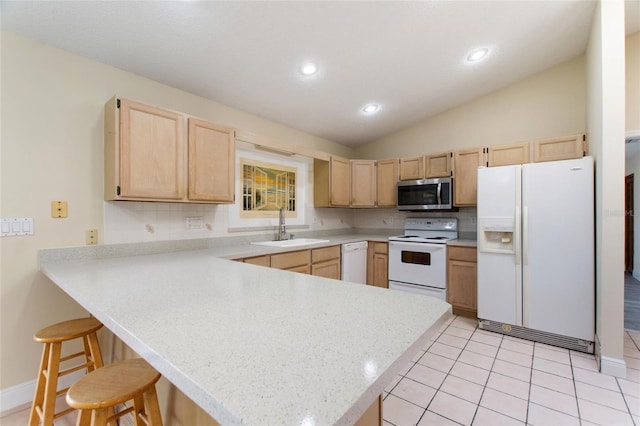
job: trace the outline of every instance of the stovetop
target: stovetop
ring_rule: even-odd
[[[404,228],[404,235],[390,237],[389,241],[424,243],[445,244],[449,240],[458,238],[457,223],[457,218],[406,218]]]

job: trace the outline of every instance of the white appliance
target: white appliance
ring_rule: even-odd
[[[367,251],[368,244],[366,240],[358,242],[342,244],[341,249],[342,254],[341,279],[350,282],[366,284],[366,273]]]
[[[478,315],[480,328],[576,350],[592,353],[595,329],[594,238],[594,173],[592,156],[580,159],[478,169]]]
[[[446,242],[451,239],[456,239],[458,235],[456,218],[406,218],[404,226],[404,235],[389,237],[389,288],[404,291],[435,297],[446,302]]]

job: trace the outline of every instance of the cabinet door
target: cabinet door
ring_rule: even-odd
[[[528,142],[507,145],[493,146],[488,148],[488,167],[522,164],[528,163],[530,155],[530,143]]]
[[[373,258],[373,280],[372,284],[379,287],[388,288],[388,254],[374,253]]]
[[[377,160],[376,182],[377,202],[377,207],[397,207],[397,192],[398,170],[398,159]]]
[[[311,269],[311,275],[318,276],[328,278],[339,279],[341,278],[340,259],[333,259],[326,261],[312,264]]]
[[[271,267],[278,269],[285,269],[289,270],[300,267],[308,268],[309,264],[310,264],[311,254],[310,250],[303,250],[301,251],[297,251],[271,255]]]
[[[127,198],[180,200],[184,198],[186,186],[184,169],[185,149],[184,137],[185,132],[183,115],[132,101],[122,99],[120,105],[120,197]]]
[[[349,160],[339,157],[332,156],[330,162],[330,198],[332,206],[339,206],[348,207],[350,204],[350,167]]]
[[[399,180],[409,180],[424,179],[424,173],[423,156],[415,156],[413,157],[403,157],[399,159]]]
[[[452,260],[448,260],[448,276],[447,301],[452,305],[454,309],[459,309],[463,311],[467,314],[474,315],[477,311],[477,263],[464,261]]]
[[[189,172],[188,199],[196,201],[223,202],[233,203],[234,199],[235,155],[235,139],[233,130],[215,125],[199,119],[189,118]]]
[[[310,274],[311,272],[311,270],[310,265],[302,265],[300,266],[288,268],[284,268],[284,270],[306,274]]]
[[[477,204],[477,170],[479,166],[483,165],[483,151],[480,147],[476,149],[464,150],[455,152],[454,157],[454,204],[457,206],[473,206]]]
[[[444,153],[427,155],[424,157],[425,167],[425,178],[447,177],[451,177],[452,152],[446,152]]]
[[[563,137],[546,139],[534,141],[534,162],[553,161],[580,158],[587,154],[586,137],[584,134],[579,134]]]
[[[350,160],[350,167],[351,189],[351,207],[375,207],[376,199],[376,169],[374,160]]]

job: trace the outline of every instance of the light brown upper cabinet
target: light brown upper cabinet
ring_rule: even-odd
[[[562,160],[580,158],[588,153],[588,148],[585,134],[579,134],[562,137],[538,140],[534,141],[533,146],[533,157],[534,162],[538,162]]]
[[[234,202],[235,152],[234,130],[214,125],[205,121],[189,117],[189,173],[188,196],[189,200],[215,202]]]
[[[457,151],[454,154],[454,205],[459,206],[472,206],[477,205],[477,171],[478,167],[484,165],[484,155],[482,147],[472,149]]]
[[[349,206],[359,208],[372,208],[376,206],[376,165],[374,160],[350,160],[351,197],[351,202]]]
[[[429,178],[448,177],[452,176],[452,158],[453,154],[449,152],[427,155],[424,157],[425,169],[425,178]]]
[[[488,147],[488,167],[522,164],[529,163],[530,151],[530,142],[525,142],[523,143],[494,146]]]
[[[424,156],[413,156],[411,157],[401,157],[399,160],[399,180],[415,180],[424,178]]]
[[[328,207],[332,206],[343,207],[349,207],[350,203],[350,160],[332,155],[329,161],[314,159],[314,207]]]
[[[104,155],[105,161],[104,200],[123,200],[222,203],[234,202],[235,139],[233,130],[215,126],[205,121],[189,118],[189,127],[185,125],[187,118],[184,114],[159,108],[134,101],[114,97],[105,104],[104,125]]]
[[[398,159],[377,160],[376,188],[377,196],[377,207],[397,207],[397,192],[398,170]]]

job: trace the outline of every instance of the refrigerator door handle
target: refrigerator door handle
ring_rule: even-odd
[[[521,265],[522,261],[522,255],[520,238],[521,228],[521,215],[520,206],[516,204],[515,209],[515,227],[513,237],[513,242],[515,249],[515,262],[517,266]]]
[[[528,310],[529,296],[529,290],[528,286],[529,282],[528,277],[528,243],[529,245],[528,236],[528,206],[523,206],[522,223],[522,246],[523,258],[522,281],[522,324],[525,328],[529,326],[529,314]]]

